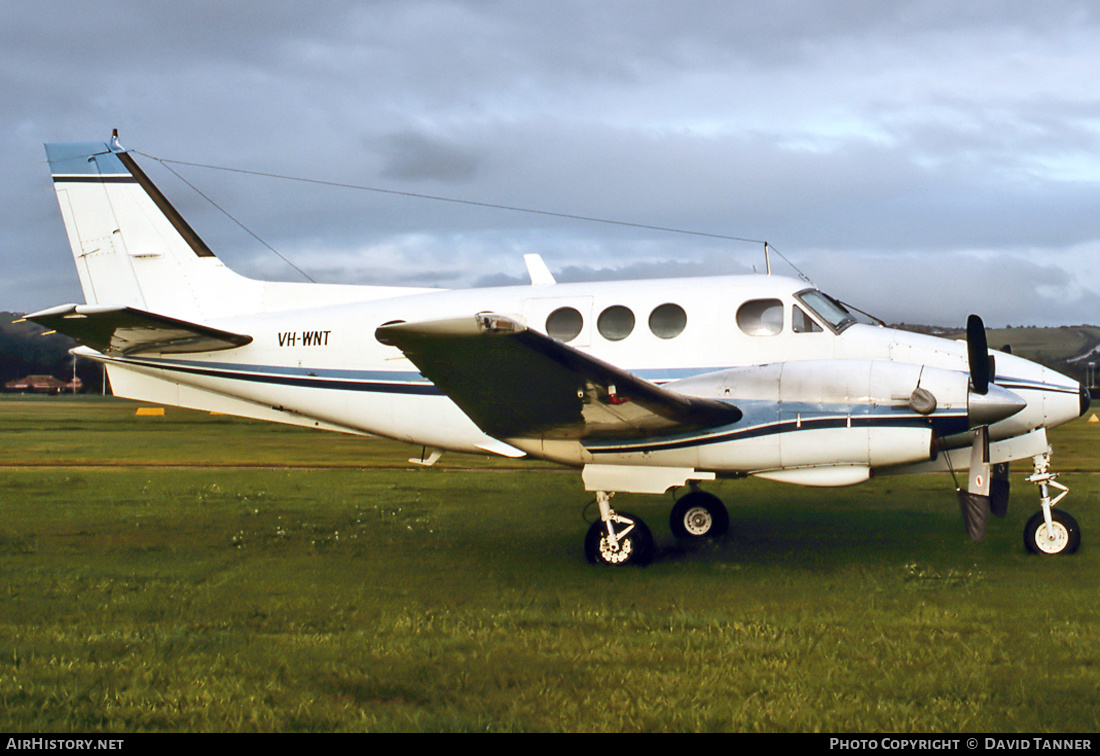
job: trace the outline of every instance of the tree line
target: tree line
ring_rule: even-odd
[[[63,381],[72,380],[74,369],[74,358],[68,351],[78,345],[76,341],[60,333],[46,333],[46,329],[30,321],[18,322],[23,316],[17,313],[0,312],[0,387],[10,381],[33,375],[50,375]],[[83,391],[87,393],[101,393],[103,383],[103,366],[86,359],[76,359],[76,374],[83,383]]]

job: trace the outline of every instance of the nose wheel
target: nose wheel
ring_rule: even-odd
[[[600,511],[600,518],[590,527],[585,539],[584,547],[586,558],[590,563],[611,566],[637,565],[644,566],[652,560],[655,548],[654,540],[650,530],[641,519],[628,513],[614,511],[610,506],[611,493],[599,491],[596,496]]]
[[[1076,520],[1066,512],[1051,511],[1051,523],[1047,522],[1043,512],[1038,512],[1030,518],[1025,528],[1024,537],[1025,546],[1030,553],[1045,555],[1071,554],[1077,551],[1080,545],[1080,531]]]

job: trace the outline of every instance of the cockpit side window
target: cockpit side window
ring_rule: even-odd
[[[739,328],[749,336],[769,336],[778,334],[783,330],[784,310],[783,303],[778,299],[761,299],[745,301],[738,309],[736,319]]]
[[[797,305],[792,305],[792,330],[796,333],[804,333],[823,332],[822,328],[806,314],[804,310]]]
[[[857,321],[856,317],[838,301],[816,289],[808,289],[796,294],[797,298],[811,311],[838,333]]]

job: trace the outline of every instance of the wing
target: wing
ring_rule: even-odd
[[[376,329],[377,340],[399,348],[435,385],[449,397],[486,433],[497,438],[608,438],[659,435],[731,424],[741,419],[742,412],[734,406],[721,401],[683,395],[647,381],[532,330],[505,316],[482,314],[472,317],[427,322],[386,325]]]
[[[82,344],[105,354],[124,355],[153,352],[160,353],[188,353],[224,350],[246,345],[253,340],[251,336],[229,332],[124,306],[77,305],[69,304],[27,315],[26,319],[72,337]]]

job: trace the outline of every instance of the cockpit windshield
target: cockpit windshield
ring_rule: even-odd
[[[862,321],[856,314],[864,314],[857,310],[853,313],[842,303],[817,289],[807,289],[796,295],[799,300],[822,320],[826,322],[835,332],[839,333],[854,323]],[[876,321],[870,316],[866,316],[871,323]]]

